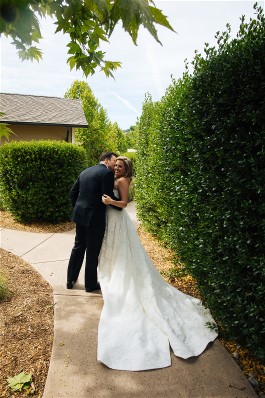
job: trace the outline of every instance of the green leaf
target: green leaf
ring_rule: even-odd
[[[92,11],[98,18],[102,23],[106,21],[109,16],[110,6],[109,1],[103,0],[85,0],[84,3],[84,7],[87,9]]]
[[[23,372],[19,373],[21,374],[16,375],[12,378],[9,378],[7,379],[9,387],[14,391],[20,391],[29,387],[30,387],[31,380],[32,378],[32,373],[26,374]]]
[[[149,10],[148,3],[144,0],[126,1],[128,0],[119,0],[114,3],[111,12],[111,17],[112,23],[110,29],[110,35],[111,35],[118,21],[122,19],[123,27],[130,35],[135,45],[137,39],[139,27],[142,23],[147,28],[147,21],[149,21],[149,28],[152,29],[152,35],[158,40],[155,29],[153,25],[153,19],[152,15]]]
[[[171,25],[169,23],[166,16],[163,15],[162,11],[155,7],[149,6],[149,9],[153,16],[156,23],[161,25],[175,32],[175,31]]]
[[[0,141],[4,136],[7,139],[9,139],[10,134],[15,134],[8,126],[6,123],[0,123]]]
[[[37,47],[33,46],[28,49],[28,56],[31,61],[35,60],[34,59],[38,61],[41,59],[42,59],[42,52]]]
[[[101,28],[96,26],[94,30],[94,33],[97,38],[107,42],[109,41],[106,36],[105,31]]]
[[[19,56],[23,62],[25,60],[29,60],[31,61],[35,60],[40,61],[38,60],[42,59],[42,52],[36,47],[31,47],[27,48],[21,49],[18,51]]]
[[[162,25],[174,31],[174,30],[168,22],[166,17],[162,13],[159,9],[149,6],[148,2],[144,0],[137,0],[131,1],[123,0],[119,0],[114,3],[111,13],[111,17],[114,23],[111,27],[110,34],[111,34],[118,20],[121,19],[123,23],[123,28],[129,33],[135,45],[136,44],[139,28],[142,24],[146,28],[155,39],[156,41],[160,43],[154,23]]]
[[[103,71],[107,77],[112,77],[114,78],[112,71],[117,70],[120,66],[121,68],[121,64],[120,62],[106,61],[104,65],[101,69],[101,71]]]
[[[75,42],[71,41],[68,45],[67,43],[67,47],[69,47],[68,53],[71,54],[82,53],[80,46]]]
[[[71,70],[75,67],[76,63],[76,59],[73,55],[71,58],[70,56],[67,60],[68,65],[69,64]]]

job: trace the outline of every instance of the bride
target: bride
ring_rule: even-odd
[[[109,205],[107,211],[107,225],[100,255],[98,272],[104,303],[98,330],[98,350],[97,359],[110,368],[120,370],[138,371],[171,366],[170,346],[175,355],[182,358],[187,358],[201,354],[209,343],[217,337],[216,331],[206,326],[206,322],[215,323],[209,311],[203,307],[199,300],[181,292],[167,283],[160,274],[140,242],[134,226],[127,212],[123,210],[118,212]],[[114,193],[119,200],[115,200],[103,194],[102,200],[104,204],[117,206],[123,208],[127,207],[129,187],[132,176],[132,165],[130,159],[125,157],[118,157],[116,161]]]

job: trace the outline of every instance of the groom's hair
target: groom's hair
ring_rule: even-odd
[[[102,154],[100,158],[100,161],[104,161],[105,159],[109,159],[109,161],[112,157],[113,156],[117,157],[119,156],[115,153],[113,152],[106,152],[102,153]]]

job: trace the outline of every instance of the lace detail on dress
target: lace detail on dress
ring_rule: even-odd
[[[117,189],[113,189],[114,196],[118,199],[120,199],[120,195],[118,190]]]

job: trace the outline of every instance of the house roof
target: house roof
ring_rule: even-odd
[[[0,93],[0,112],[5,113],[0,119],[0,123],[16,124],[55,125],[69,127],[86,127],[88,126],[82,107],[80,100],[76,99],[28,95],[4,93]]]

